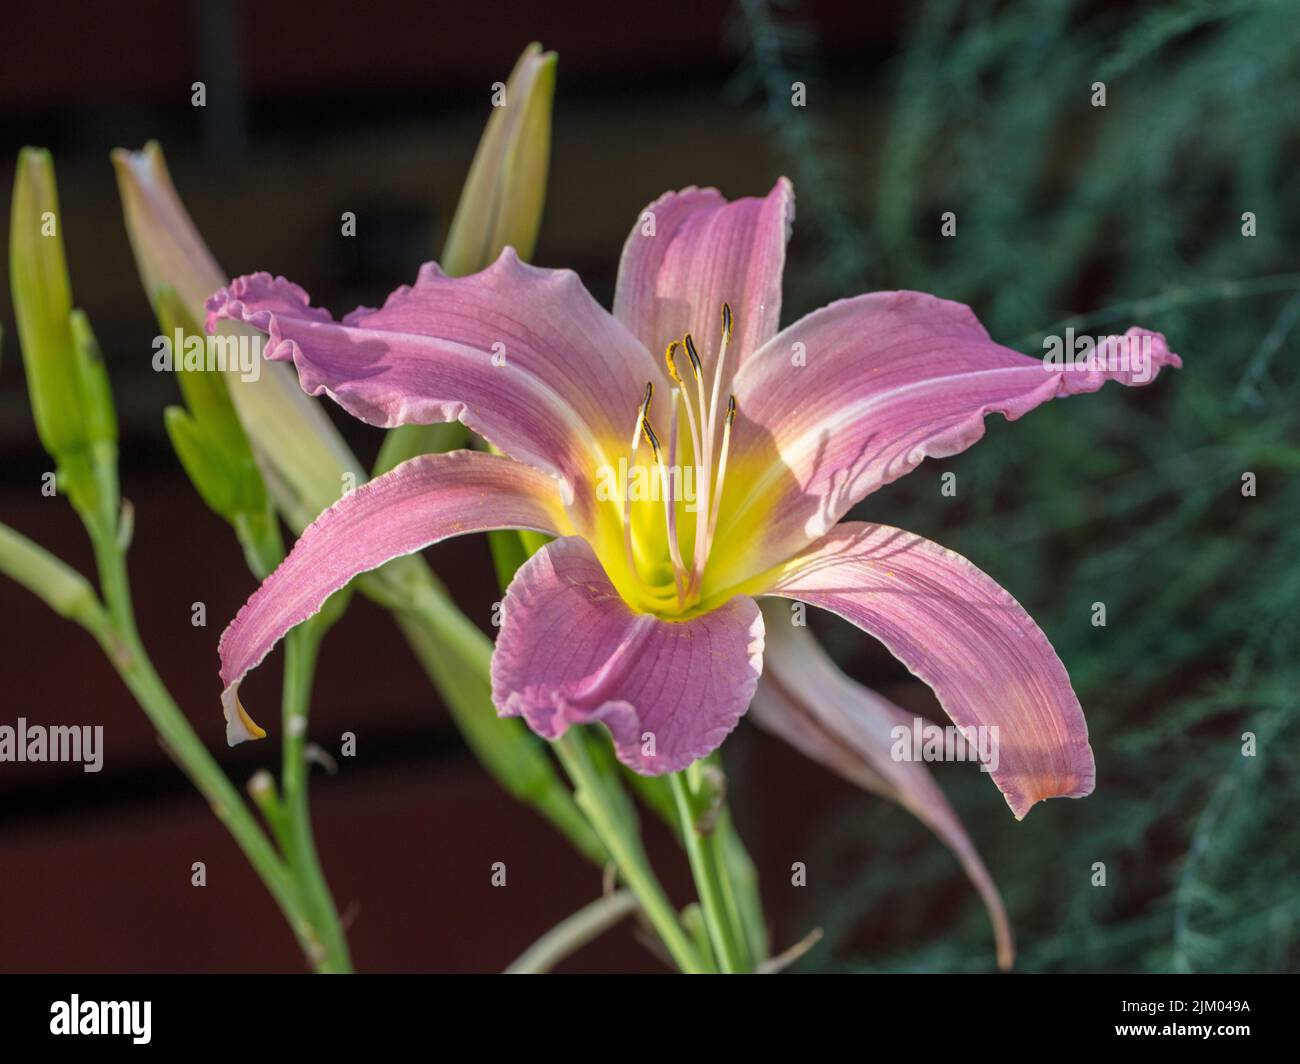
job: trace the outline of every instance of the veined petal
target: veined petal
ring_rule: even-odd
[[[963,825],[923,762],[896,760],[891,756],[894,727],[911,729],[914,716],[841,672],[806,629],[794,626],[784,608],[769,600],[763,607],[766,630],[764,672],[751,705],[750,718],[806,755],[861,787],[897,802],[928,826],[954,853],[984,902],[995,932],[999,967],[1009,969],[1015,956],[1012,932],[1000,894]]]
[[[656,775],[677,771],[716,749],[747,709],[762,669],[763,622],[755,601],[742,595],[711,612],[688,621],[672,622],[631,610],[618,595],[586,541],[574,536],[548,543],[519,570],[505,597],[503,622],[492,661],[493,699],[503,716],[521,715],[533,730],[547,739],[559,738],[570,725],[602,722],[612,734],[619,759],[642,775]]]
[[[341,498],[305,530],[284,562],[263,582],[222,635],[219,646],[228,742],[233,746],[253,734],[236,696],[241,681],[289,630],[316,613],[328,598],[358,574],[452,536],[501,528],[525,528],[560,536],[572,532],[554,481],[545,474],[508,458],[467,451],[417,456]]]
[[[916,292],[884,292],[836,302],[805,317],[782,332],[745,364],[734,383],[738,407],[732,450],[733,474],[720,518],[720,535],[742,523],[767,525],[754,565],[773,565],[829,530],[858,500],[915,468],[926,457],[946,457],[963,451],[984,436],[984,417],[996,412],[1013,421],[1049,399],[1098,390],[1108,379],[1135,386],[1154,379],[1161,367],[1182,365],[1161,334],[1133,328],[1122,337],[1108,337],[1102,351],[1118,355],[1123,350],[1148,359],[1143,371],[1123,368],[1063,369],[994,343],[969,307]]]
[[[1039,800],[1055,796],[1082,797],[1093,791],[1095,767],[1083,714],[1065,669],[1043,632],[1008,592],[964,558],[917,535],[883,525],[847,521],[784,566],[766,593],[804,601],[839,615],[880,640],[909,670],[933,689],[944,711],[960,728],[996,727],[997,765],[990,773],[1018,820]]]
[[[620,264],[614,306],[614,314],[653,352],[661,352],[670,341],[692,332],[710,382],[721,329],[721,307],[725,301],[731,304],[735,325],[731,343],[736,366],[776,334],[780,313],[785,250],[793,222],[794,196],[790,181],[781,177],[767,196],[742,198],[729,203],[716,189],[691,188],[665,194],[642,211],[625,244]]]
[[[449,278],[433,263],[422,268],[415,286],[397,289],[380,310],[361,308],[336,323],[325,310],[312,307],[304,290],[286,280],[261,273],[238,278],[208,301],[208,327],[225,318],[247,322],[269,334],[266,357],[295,362],[303,389],[313,395],[328,394],[358,418],[379,426],[460,420],[509,455],[555,475],[587,503],[594,492],[586,489],[599,466],[614,465],[625,455],[637,405],[648,381],[663,382],[661,365],[592,298],[572,271],[542,269],[523,264],[509,247],[490,268],[464,278]]]

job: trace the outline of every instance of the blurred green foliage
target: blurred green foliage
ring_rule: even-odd
[[[749,51],[741,85],[764,93],[770,127],[800,194],[797,240],[815,241],[814,268],[789,273],[786,320],[824,301],[868,288],[918,288],[971,304],[995,337],[1032,354],[1067,325],[1098,334],[1138,324],[1163,331],[1186,364],[1142,391],[1115,387],[1040,409],[1014,425],[992,418],[986,438],[963,456],[923,467],[864,502],[852,516],[913,528],[965,554],[1010,589],[1042,625],[1067,665],[1086,711],[1099,770],[1091,798],[1042,804],[1017,824],[988,780],[957,765],[937,772],[1002,890],[1019,938],[1019,970],[1271,971],[1300,969],[1300,706],[1300,262],[1300,20],[1294,3],[1197,2],[1144,5],[934,0],[912,7],[906,45],[878,79],[881,136],[869,149],[867,173],[846,164],[845,149],[864,135],[789,104],[789,87],[815,52],[815,37],[759,0],[742,0],[737,28]],[[836,872],[808,891],[805,923],[825,926],[828,940],[802,966],[879,970],[981,970],[993,965],[986,917],[952,858],[909,816],[864,795],[815,828],[809,862]],[[841,625],[825,629],[838,660],[852,668],[861,637]],[[942,471],[957,472],[957,498],[939,495]],[[940,237],[940,214],[956,212],[957,236]],[[1092,603],[1106,603],[1107,627],[1092,627]],[[1242,733],[1257,735],[1257,757],[1242,757]],[[1107,886],[1091,886],[1093,862],[1105,862]],[[1257,236],[1242,236],[1243,213],[1256,215]],[[1093,107],[1094,82],[1106,83],[1106,107]],[[1256,496],[1242,495],[1245,472],[1257,477]]]

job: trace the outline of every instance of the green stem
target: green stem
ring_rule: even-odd
[[[635,896],[629,890],[620,890],[596,900],[555,926],[538,940],[506,969],[505,974],[543,974],[552,970],[554,966],[615,925],[638,907]]]
[[[347,941],[317,853],[311,824],[308,797],[308,769],[305,748],[310,697],[320,642],[327,626],[314,618],[290,632],[287,637],[282,706],[283,736],[282,787],[285,821],[284,846],[286,856],[318,935],[314,960],[319,971],[326,973],[350,972],[352,968]]]
[[[729,889],[729,901],[734,909],[735,925],[733,929],[738,941],[744,943],[748,970],[768,956],[769,943],[758,886],[756,869],[734,825],[729,809],[724,808],[718,819],[714,835],[725,882]]]
[[[575,799],[612,857],[623,881],[632,891],[678,967],[687,974],[701,974],[707,970],[693,944],[681,925],[676,912],[653,872],[637,832],[618,811],[631,805],[620,788],[613,793],[609,780],[596,769],[581,736],[571,729],[553,744],[576,788]],[[612,785],[619,787],[615,777]]]
[[[537,809],[585,856],[600,866],[608,862],[608,855],[575,803],[543,744],[517,719],[499,717],[492,702],[489,677],[492,643],[451,601],[422,558],[402,558],[358,579],[358,590],[392,611],[402,631],[433,684],[441,694],[463,737],[481,763],[508,792]]]
[[[225,826],[286,917],[304,952],[311,956],[311,944],[315,936],[292,875],[236,790],[198,737],[157,674],[140,639],[134,620],[124,557],[116,543],[97,535],[93,541],[107,611],[87,611],[79,618],[101,646],[109,660],[156,729],[165,746]]]
[[[729,809],[723,801],[707,843],[716,848],[730,916],[734,917],[733,935],[736,941],[743,944],[747,971],[768,955],[769,946],[755,867],[735,828]],[[641,799],[669,828],[684,847],[686,832],[678,814],[670,776],[646,777],[626,769],[623,777]],[[710,761],[717,763],[716,753]]]
[[[690,791],[685,772],[672,773],[669,778],[682,827],[682,835],[696,885],[710,942],[722,973],[729,974],[741,971],[744,965],[743,954],[733,934],[734,920],[731,914],[735,906],[729,907],[717,852],[710,832],[706,834],[701,828],[694,797]]]

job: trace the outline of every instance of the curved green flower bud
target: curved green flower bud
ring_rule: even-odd
[[[348,488],[367,479],[363,469],[319,405],[303,393],[291,367],[258,359],[255,377],[231,368],[225,372],[225,382],[268,488],[287,521],[299,532]],[[155,293],[162,285],[173,288],[192,321],[203,322],[205,299],[226,284],[228,279],[208,249],[181,202],[170,177],[160,146],[152,141],[139,153],[117,149],[112,153],[128,234],[146,293]],[[245,327],[224,322],[221,333],[233,335],[241,332],[260,343],[260,334]]]
[[[98,346],[84,313],[71,307],[71,294],[62,239],[54,167],[48,151],[28,147],[19,152],[11,212],[10,267],[12,296],[34,419],[42,445],[58,465],[58,482],[80,514],[101,536],[111,535],[117,522],[116,418],[109,384]]]
[[[539,231],[546,192],[557,56],[554,52],[543,52],[540,44],[532,43],[524,50],[494,107],[477,150],[444,246],[440,264],[449,275],[459,276],[479,271],[495,260],[505,246],[513,246],[524,260],[531,258]]]
[[[82,417],[80,372],[71,321],[72,303],[63,245],[53,163],[48,151],[27,147],[19,153],[12,200],[10,243],[10,276],[13,305],[36,428],[45,450],[57,459],[84,450],[87,443]]]
[[[70,312],[69,322],[78,374],[84,435],[89,444],[116,444],[118,431],[116,415],[109,381],[98,342],[83,311],[75,309]]]

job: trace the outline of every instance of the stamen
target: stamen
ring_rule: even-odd
[[[717,430],[718,403],[724,376],[725,361],[734,324],[734,320],[729,303],[724,302],[721,309],[722,332],[715,369],[714,380],[706,415],[704,411],[703,390],[700,391],[702,428],[705,439],[705,463],[711,477],[713,466],[713,448]],[[692,569],[693,583],[697,585],[700,580],[707,560],[711,534],[706,531],[704,536],[697,535]],[[720,500],[716,482],[709,485],[704,526],[708,530],[716,525],[715,513]]]
[[[684,578],[685,571],[676,534],[675,509],[675,498],[671,483],[672,479],[662,456],[660,445],[647,417],[642,418],[642,430],[650,444],[660,473],[661,491],[665,508],[665,525],[677,596],[679,606],[684,602],[685,585]],[[676,425],[675,400],[672,405],[673,426],[670,437],[670,462],[675,460],[677,430]],[[678,393],[674,390],[673,397]]]
[[[709,511],[712,464],[712,434],[709,430],[703,379],[703,369],[692,336],[687,332],[683,340],[695,378],[699,417],[699,437],[695,452],[700,473],[697,491],[696,533],[691,574],[693,587],[698,580],[703,564],[701,553],[704,531],[707,525]]]
[[[721,442],[717,441],[721,389],[726,376],[726,358],[734,328],[734,318],[728,302],[721,307],[722,331],[712,387],[706,396],[703,366],[693,338],[689,333],[667,345],[664,354],[667,371],[675,386],[670,393],[670,427],[668,459],[649,418],[654,384],[648,381],[630,443],[630,464],[635,465],[642,437],[651,449],[653,461],[658,468],[665,510],[665,525],[679,609],[697,600],[719,520],[732,433],[737,409],[735,395],[729,395],[722,426]],[[693,451],[696,479],[694,555],[689,570],[683,562],[678,534],[677,484],[680,427],[678,400],[684,405]],[[653,609],[668,608],[668,590],[651,586],[638,572],[632,533],[630,488],[625,488],[623,502],[624,542],[630,572],[647,593]],[[695,383],[693,402],[687,398],[687,386],[677,364],[678,348],[685,349]],[[716,443],[718,462],[714,476],[714,449]]]
[[[692,368],[695,378],[697,382],[701,381],[703,373],[701,363],[693,339],[688,332],[684,338],[684,343]]]
[[[683,386],[683,382],[676,367],[675,360],[676,349],[681,346],[679,341],[675,340],[668,344],[665,353],[665,359],[668,371],[672,380],[680,386]]]
[[[650,445],[652,449],[654,459],[662,465],[662,460],[660,452],[660,445],[658,439],[651,426],[647,418],[643,415],[641,421],[641,429],[647,441]]]
[[[670,375],[680,387],[672,391],[672,429],[669,464],[675,472],[678,468],[676,460],[678,430],[677,399],[682,398],[692,439],[693,455],[695,459],[695,482],[697,490],[696,515],[696,541],[700,538],[702,530],[698,494],[699,486],[706,478],[700,447],[700,436],[697,428],[695,412],[691,403],[685,399],[684,384],[676,368],[675,353],[681,343],[674,341],[666,348],[665,357]],[[680,559],[680,548],[676,533],[676,509],[675,504],[671,507],[668,529],[671,548],[677,551]],[[687,350],[691,357],[693,373],[699,356],[693,355],[693,342]],[[694,572],[692,568],[689,586],[694,584]],[[679,567],[685,572],[685,566],[683,562]],[[697,382],[701,379],[696,372]]]
[[[679,341],[673,341],[666,349],[665,358],[670,375],[679,386],[672,394],[673,453],[670,457],[670,465],[676,470],[675,449],[678,422],[676,414],[677,398],[681,397],[686,414],[691,435],[696,475],[695,481],[697,488],[705,478],[705,470],[702,464],[703,456],[700,449],[700,438],[694,409],[691,403],[686,400],[684,383],[676,368],[675,357],[677,348],[683,346]],[[699,508],[697,499],[697,540],[699,533]],[[698,356],[692,358],[692,367],[694,371]],[[689,355],[693,349],[693,343],[688,350]],[[696,372],[697,383],[701,379]]]
[[[679,429],[679,423],[677,415],[678,402],[681,395],[680,389],[673,389],[670,393],[670,421],[668,461],[670,467],[674,467],[677,460]]]
[[[716,363],[713,387],[710,399],[707,433],[712,442],[717,424],[717,407],[724,375],[724,365],[732,329],[732,314],[728,303],[724,303],[722,309],[722,334]]]
[[[698,430],[696,414],[692,404],[687,400],[684,393],[674,393],[681,394],[685,411],[692,444],[694,461],[696,494],[697,538],[699,531],[699,523],[700,503],[699,494],[702,484],[707,486],[707,471],[703,464],[703,455],[701,451],[701,438]]]
[[[647,382],[644,398],[638,409],[638,413],[630,445],[630,453],[628,461],[628,477],[630,481],[632,469],[635,465],[643,426],[646,421],[653,394],[653,382]],[[622,511],[625,553],[629,569],[634,578],[641,581],[635,562],[632,540],[630,497],[630,484],[625,483],[624,487]]]
[[[711,512],[706,537],[706,543],[704,553],[706,561],[713,541],[721,506],[723,487],[725,479],[730,440],[737,407],[734,395],[730,395],[724,425],[717,476],[714,487],[717,504]]]

